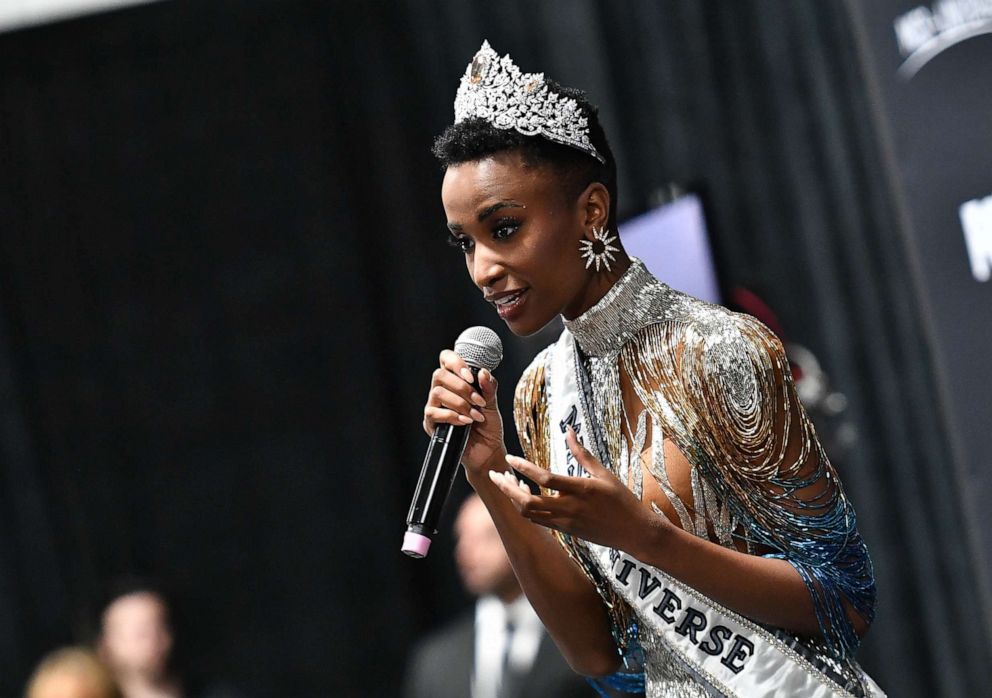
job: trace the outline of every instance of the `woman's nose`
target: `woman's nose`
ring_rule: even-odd
[[[474,283],[481,289],[494,286],[506,274],[503,260],[492,250],[477,244],[472,264],[472,275]]]

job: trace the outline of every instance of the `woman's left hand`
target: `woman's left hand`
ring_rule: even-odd
[[[535,495],[524,485],[517,481],[511,470],[501,473],[490,471],[490,477],[504,495],[510,499],[521,515],[540,525],[567,533],[588,541],[634,554],[637,544],[643,542],[648,532],[668,524],[667,519],[651,511],[579,442],[573,430],[569,426],[565,441],[579,464],[591,477],[573,477],[554,474],[522,458],[508,455],[506,459],[511,466],[543,488],[555,490],[557,494]]]

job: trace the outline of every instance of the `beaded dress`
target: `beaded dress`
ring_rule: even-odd
[[[852,657],[859,641],[844,609],[843,598],[868,623],[874,616],[875,586],[871,563],[856,524],[855,513],[798,400],[784,351],[777,337],[757,320],[680,293],[655,279],[637,259],[595,307],[565,325],[578,347],[585,391],[599,424],[585,437],[598,439],[605,465],[641,499],[645,477],[652,477],[671,503],[682,529],[726,547],[789,561],[800,574],[809,590],[823,637],[814,641],[769,628],[855,696],[865,695],[861,671]],[[643,672],[646,696],[708,696],[712,691],[694,676],[620,597],[589,560],[582,541],[557,533],[558,539],[596,585],[610,611],[615,636],[629,673]],[[549,469],[551,430],[547,402],[551,347],[538,354],[516,387],[514,417],[526,458]],[[672,486],[664,456],[663,440],[671,440],[690,464],[691,497],[681,499]],[[622,385],[635,392],[640,413],[627,415],[622,397]]]

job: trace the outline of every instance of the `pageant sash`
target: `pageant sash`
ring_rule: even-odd
[[[846,688],[841,677],[827,667],[817,668],[812,661],[773,633],[742,616],[722,606],[653,566],[648,565],[621,551],[582,541],[583,545],[600,572],[636,612],[641,624],[648,624],[686,668],[714,694],[731,697],[790,696],[817,698],[859,698],[865,696],[884,698],[884,693],[861,671],[863,688]],[[571,424],[581,441],[598,459],[609,467],[605,446],[590,403],[590,396],[572,335],[566,330],[552,350],[547,382],[551,436],[551,466],[553,471],[563,474],[582,474],[565,441],[565,429]]]

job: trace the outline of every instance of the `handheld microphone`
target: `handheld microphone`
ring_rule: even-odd
[[[442,423],[437,425],[430,440],[417,485],[407,517],[407,530],[403,540],[402,551],[411,557],[420,558],[426,557],[431,543],[431,536],[436,535],[438,524],[469,438],[472,425],[454,425]],[[496,333],[487,327],[477,326],[465,330],[455,342],[454,350],[469,366],[473,374],[473,384],[477,386],[478,372],[483,368],[493,371],[502,359],[502,344]]]

